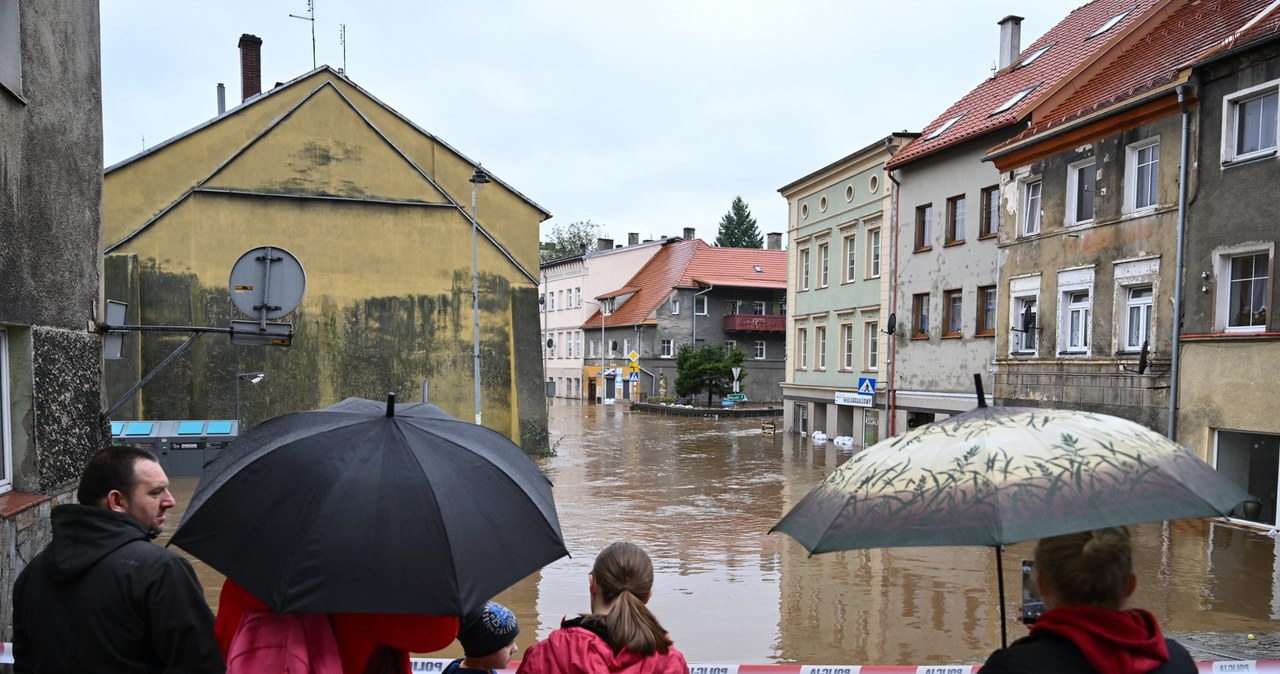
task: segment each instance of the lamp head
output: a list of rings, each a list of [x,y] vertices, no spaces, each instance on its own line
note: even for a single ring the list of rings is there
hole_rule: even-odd
[[[474,188],[478,190],[486,184],[492,182],[490,178],[480,165],[477,165],[469,181],[473,184]]]
[[[252,384],[256,384],[266,377],[266,373],[261,371],[256,372],[248,372],[238,373],[237,376],[240,379],[247,379]]]

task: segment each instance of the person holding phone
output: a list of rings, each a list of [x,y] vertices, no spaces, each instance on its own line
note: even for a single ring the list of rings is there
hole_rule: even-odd
[[[1128,527],[1112,527],[1041,539],[1034,552],[1035,581],[1046,610],[1035,621],[1028,636],[992,653],[981,668],[981,674],[1091,674],[1197,674],[1197,667],[1185,649],[1175,641],[1165,638],[1154,616],[1147,610],[1123,607],[1135,590],[1137,581],[1132,569],[1132,549]]]

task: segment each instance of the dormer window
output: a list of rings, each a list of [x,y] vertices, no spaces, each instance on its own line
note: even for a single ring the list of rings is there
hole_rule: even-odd
[[[925,137],[925,140],[931,140],[938,137],[963,117],[966,113],[961,113],[951,118],[935,130]]]
[[[1135,10],[1136,6],[1128,9],[1113,17],[1103,24],[1089,36],[1085,40],[1100,36],[1114,27],[1127,16]]]
[[[1057,44],[1054,42],[1039,49],[1033,52],[1024,59],[1019,64],[1016,68],[1023,68],[1030,65]]]
[[[1015,106],[1039,86],[1038,84],[1026,88],[1016,93],[994,110],[992,111],[991,115],[999,114],[1007,111],[1011,109]]]

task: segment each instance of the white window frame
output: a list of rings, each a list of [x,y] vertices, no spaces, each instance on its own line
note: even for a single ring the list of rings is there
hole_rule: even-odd
[[[1088,354],[1090,350],[1091,326],[1093,295],[1090,289],[1062,290],[1060,297],[1060,352],[1066,354]],[[1075,330],[1078,324],[1079,331]]]
[[[1141,213],[1153,210],[1159,205],[1160,137],[1156,136],[1126,146],[1125,181],[1125,213]],[[1149,203],[1139,203],[1138,196],[1139,174],[1145,169],[1150,171],[1151,190]],[[1153,148],[1152,161],[1139,166],[1140,153]]]
[[[767,301],[753,301],[753,315],[767,315]]]
[[[1215,314],[1216,324],[1223,333],[1247,333],[1264,332],[1268,325],[1272,309],[1263,304],[1268,312],[1267,319],[1260,325],[1248,325],[1232,326],[1230,301],[1232,288],[1231,261],[1236,258],[1253,255],[1267,255],[1267,273],[1264,297],[1269,298],[1271,294],[1274,272],[1274,243],[1263,246],[1240,246],[1216,250],[1217,260],[1216,307]]]
[[[797,369],[804,370],[808,370],[808,344],[807,339],[808,333],[807,328],[797,328]]]
[[[1068,175],[1066,195],[1066,215],[1065,224],[1070,225],[1083,225],[1092,223],[1096,215],[1097,202],[1096,197],[1096,177],[1097,173],[1095,156],[1068,165]],[[1086,171],[1091,171],[1094,178],[1094,189],[1095,197],[1093,201],[1093,212],[1088,218],[1078,219],[1078,198],[1077,194],[1080,183],[1080,177]]]
[[[674,339],[660,339],[660,358],[674,358]]]
[[[810,248],[805,248],[800,250],[800,257],[798,266],[799,282],[799,290],[804,291],[809,290],[810,267]]]
[[[881,275],[881,255],[882,229],[878,227],[867,229],[868,242],[867,251],[867,279],[879,278]]]
[[[675,293],[673,293],[669,301],[670,315],[680,315],[681,301],[679,295]]]
[[[848,283],[853,283],[856,279],[856,234],[848,234],[843,239],[845,266],[845,272],[843,282]]]
[[[1123,341],[1123,351],[1128,352],[1140,352],[1144,343],[1150,343],[1151,335],[1155,289],[1153,284],[1145,283],[1126,286],[1122,286],[1125,300],[1124,304]],[[1142,323],[1135,339],[1131,338],[1135,310],[1139,315]],[[1146,290],[1146,296],[1135,298],[1134,291]]]
[[[819,279],[818,288],[826,288],[829,284],[830,256],[829,243],[821,243],[818,247],[819,271]]]
[[[1250,152],[1240,152],[1237,146],[1238,132],[1240,124],[1239,113],[1242,104],[1270,96],[1276,96],[1276,107],[1280,107],[1280,80],[1273,80],[1268,82],[1235,92],[1223,97],[1223,121],[1221,153],[1223,163],[1240,162],[1263,157],[1273,156],[1277,155],[1277,143],[1280,143],[1280,113],[1272,109],[1276,119],[1272,120],[1273,145]]]
[[[706,296],[695,296],[694,301],[694,315],[704,316],[708,315],[708,304]]]
[[[855,360],[854,353],[857,345],[854,336],[854,325],[851,323],[843,323],[840,325],[841,335],[841,359],[840,371],[852,371],[854,366]]]
[[[9,368],[9,350],[7,332],[4,327],[0,325],[0,451],[2,455],[0,462],[3,472],[0,476],[0,493],[11,491],[13,487],[13,469],[12,428],[10,414],[10,404],[11,398]]]
[[[725,340],[722,344],[724,352],[727,354],[738,346],[736,340]]]
[[[878,360],[879,342],[878,321],[867,321],[864,325],[864,340],[865,370],[874,372],[878,370]]]
[[[1010,279],[1009,284],[1009,352],[1010,356],[1038,357],[1041,342],[1040,295],[1041,274],[1037,273]],[[1032,348],[1026,348],[1027,334],[1019,331],[1022,327],[1022,315],[1027,302],[1032,302],[1036,328],[1031,334]]]
[[[547,310],[552,311],[556,310],[556,291],[550,291],[547,296]]]
[[[815,371],[826,371],[826,366],[827,342],[827,330],[825,325],[815,327]]]
[[[1021,187],[1022,197],[1022,214],[1019,231],[1021,236],[1032,236],[1040,234],[1042,222],[1042,214],[1043,180],[1039,178],[1024,181]]]
[[[763,340],[755,340],[754,359],[757,360],[764,360],[766,357],[767,343]]]

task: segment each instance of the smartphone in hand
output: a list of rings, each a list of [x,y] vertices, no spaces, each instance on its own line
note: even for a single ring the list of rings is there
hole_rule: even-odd
[[[1033,560],[1022,560],[1022,594],[1021,621],[1028,625],[1034,624],[1039,616],[1046,610],[1035,581]]]

